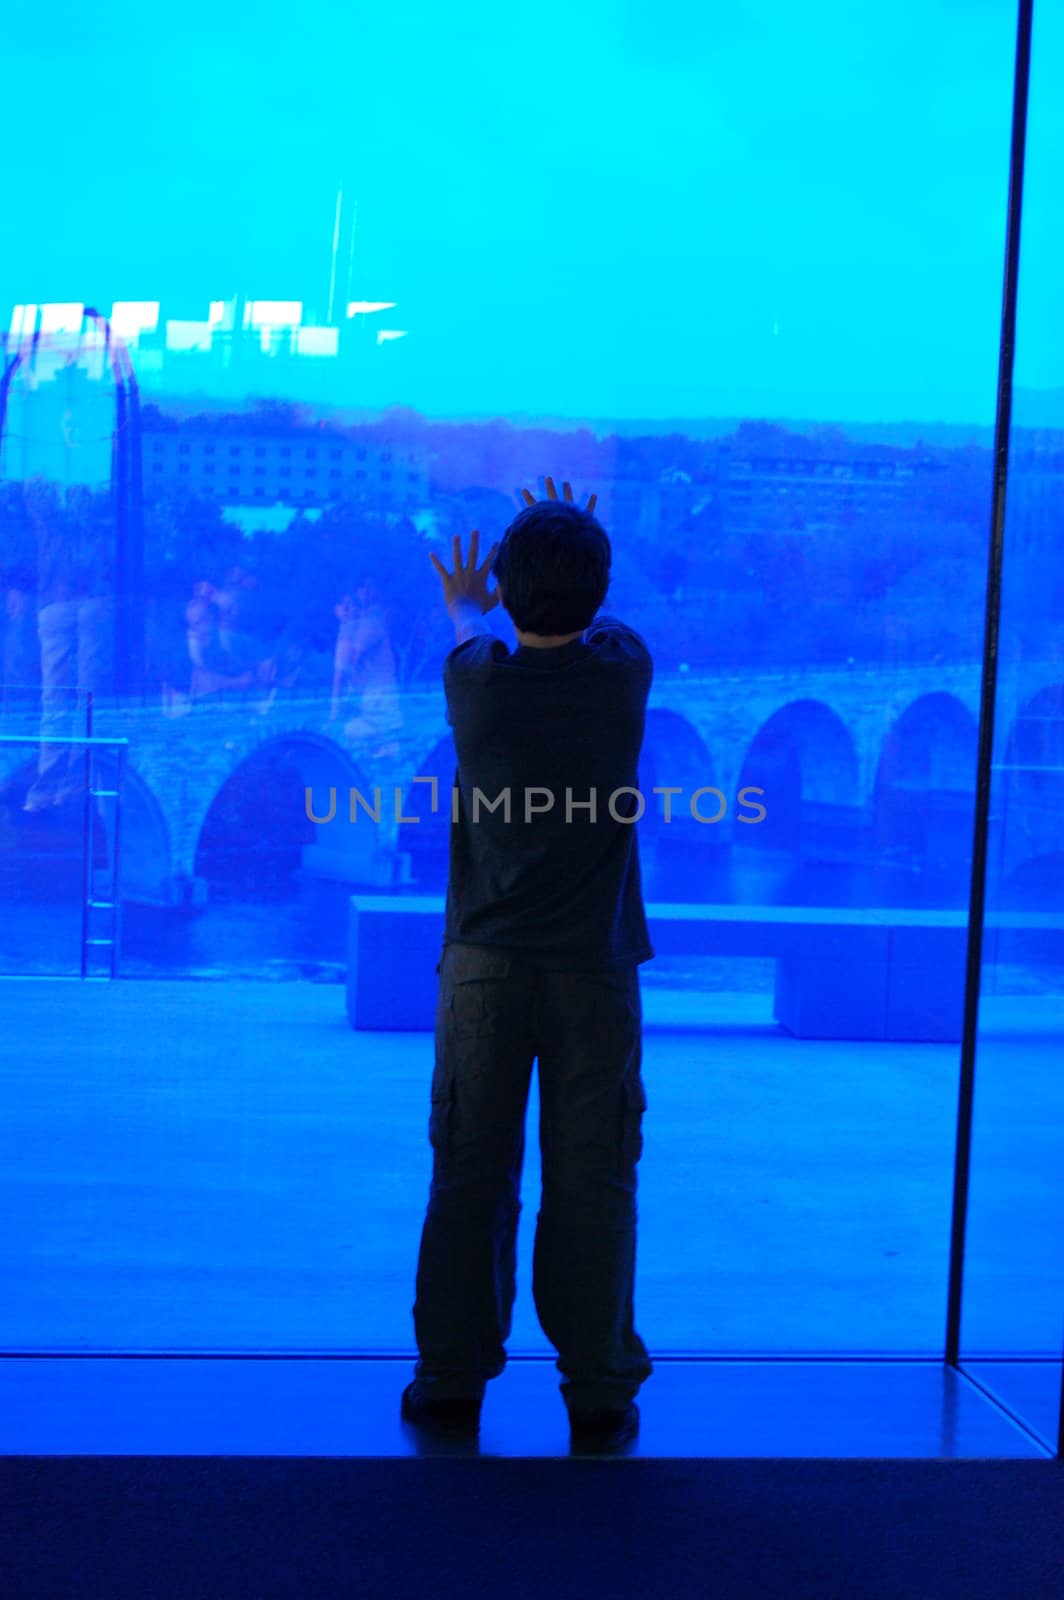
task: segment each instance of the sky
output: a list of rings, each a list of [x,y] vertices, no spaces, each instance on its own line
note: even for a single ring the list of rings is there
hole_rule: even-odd
[[[0,226],[0,322],[18,301],[160,299],[164,316],[206,317],[208,301],[232,295],[300,300],[325,312],[336,188],[359,205],[353,295],[397,302],[388,322],[408,335],[384,350],[397,401],[437,415],[510,414],[586,417],[756,416],[991,423],[996,389],[1016,13],[1015,0],[899,0],[874,8],[837,0],[706,5],[700,0],[470,0],[290,5],[263,0],[254,8],[107,0],[91,19],[73,0],[53,0],[44,31],[39,10],[23,8],[2,25],[8,154]],[[1064,118],[1049,89],[1064,65],[1064,8],[1036,0],[1017,384],[1041,388],[1064,386],[1064,317],[1053,289],[1064,233],[1051,179],[1064,163]]]

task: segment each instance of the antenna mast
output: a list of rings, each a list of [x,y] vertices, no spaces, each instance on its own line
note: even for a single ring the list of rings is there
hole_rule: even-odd
[[[332,247],[329,293],[328,300],[327,322],[330,326],[333,321],[335,291],[337,254],[339,243],[342,203],[342,187],[339,187],[337,194]]]
[[[351,227],[346,292],[344,308],[346,314],[346,306],[350,303],[352,291],[353,275],[353,265],[355,246],[355,234],[357,222],[358,203],[356,199],[354,203],[354,212]]]

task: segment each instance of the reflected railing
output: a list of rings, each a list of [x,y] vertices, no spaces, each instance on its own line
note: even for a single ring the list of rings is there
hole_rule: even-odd
[[[51,783],[45,799],[32,776],[23,773],[25,788],[22,811],[36,817],[49,810],[77,816],[80,835],[80,932],[78,944],[78,971],[81,978],[114,978],[119,974],[122,914],[122,802],[128,739],[112,737],[0,733],[0,758],[5,774],[5,795],[11,801],[12,775],[17,786],[20,775],[10,773],[10,756],[25,752],[37,753],[36,776],[40,777],[43,756],[56,754],[46,769]],[[21,897],[16,893],[7,919],[8,931],[17,926],[17,907]]]

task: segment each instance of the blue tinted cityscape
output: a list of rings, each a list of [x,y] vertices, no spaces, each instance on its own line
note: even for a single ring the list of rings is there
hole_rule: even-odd
[[[380,1238],[418,1215],[434,997],[433,942],[448,881],[455,754],[441,674],[456,637],[432,563],[477,529],[485,552],[549,476],[595,506],[613,548],[606,612],[639,632],[655,662],[639,769],[641,884],[657,955],[640,970],[669,1177],[647,1203],[648,1321],[658,1346],[675,1351],[928,1354],[943,1324],[958,1053],[964,1026],[974,868],[985,871],[979,995],[987,1166],[974,1161],[969,1349],[1043,1362],[1031,1413],[1044,1440],[1058,1387],[1063,1285],[1052,1243],[1064,964],[1064,323],[1059,299],[1062,22],[1046,5],[1035,21],[1009,430],[996,459],[1015,39],[1013,4],[905,0],[868,17],[832,0],[808,8],[624,4],[338,8],[306,28],[272,0],[241,22],[192,1],[173,25],[121,0],[94,29],[61,0],[42,93],[39,18],[5,21],[6,111],[33,140],[6,180],[0,219],[0,1001],[16,1095],[35,1054],[99,1092],[113,1058],[166,1180],[128,1230],[102,1181],[87,1213],[150,1285],[130,1322],[138,1348],[406,1348],[409,1309],[382,1260],[342,1232],[347,1160],[257,1145],[248,1110],[284,1120],[324,1104],[364,1154]],[[299,1183],[321,1158],[335,1202],[311,1252],[321,1320],[263,1259],[196,1298],[181,1263],[217,1263],[205,1215],[184,1227],[175,1192],[196,1194],[195,1157],[165,1141],[205,1115],[221,1182]],[[715,1191],[709,1138],[733,1116],[764,1140],[764,1215],[737,1198],[749,1171]],[[57,1349],[78,1320],[41,1290],[36,1257],[3,1344]],[[127,1338],[101,1263],[77,1339],[90,1349]],[[989,660],[994,687],[985,860],[973,836]],[[776,1187],[789,1159],[767,1146],[790,1127],[820,1187],[811,1201]],[[1006,470],[1000,631],[987,652],[992,520]],[[358,1098],[368,1084],[409,1145],[375,1151]],[[331,1297],[337,1260],[369,1284],[359,1310]],[[1031,1245],[1022,1284],[1009,1277],[1011,1204]],[[547,1352],[527,1296],[519,1307],[516,1348]],[[358,1076],[337,1091],[331,1051],[358,1048]],[[735,799],[746,788],[763,798],[764,820],[744,827]],[[1003,1201],[988,1171],[1035,1174]],[[236,1201],[218,1226],[235,1260],[241,1225]],[[75,1236],[49,1199],[60,1259]],[[488,624],[513,649],[515,626],[501,606]],[[1017,1125],[1001,1112],[1011,1082],[1023,1085]],[[400,984],[388,941],[420,968]],[[379,821],[346,801],[383,795]],[[849,1203],[878,1161],[874,1199]],[[839,1269],[816,1299],[818,1259]],[[230,1063],[222,1091],[202,1062]]]

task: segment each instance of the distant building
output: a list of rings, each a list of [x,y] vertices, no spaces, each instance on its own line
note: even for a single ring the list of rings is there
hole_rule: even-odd
[[[654,474],[635,463],[623,463],[619,471],[596,477],[596,513],[607,527],[616,528],[633,537],[648,538],[668,536],[693,515],[702,513],[716,502],[716,486],[713,482],[693,481],[692,475],[680,469],[666,468]]]
[[[368,499],[385,509],[403,509],[428,499],[428,465],[425,452],[406,446],[372,446],[336,430],[309,429],[280,432],[245,432],[219,426],[187,423],[175,428],[145,428],[143,439],[143,480],[146,497],[179,489],[214,497],[223,504],[289,504],[295,507],[321,507],[341,500]]]
[[[739,457],[724,456],[720,481],[724,527],[730,532],[792,529],[810,531],[836,527],[843,521],[893,513],[902,509],[919,468],[917,463],[885,460],[831,460],[765,456]]]

